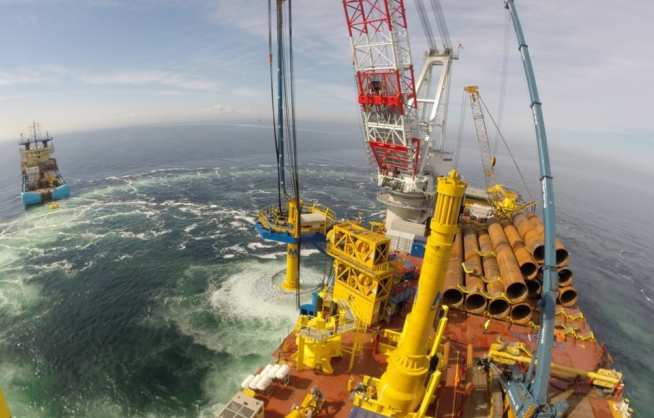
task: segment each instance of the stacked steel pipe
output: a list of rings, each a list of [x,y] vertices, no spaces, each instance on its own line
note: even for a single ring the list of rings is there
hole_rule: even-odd
[[[457,233],[453,246],[445,278],[443,297],[444,304],[476,314],[484,314],[497,319],[509,319],[513,323],[526,324],[531,320],[535,303],[526,299],[539,299],[541,292],[544,239],[543,224],[535,215],[518,214],[510,221],[495,221],[485,229],[477,225],[465,225]],[[569,253],[560,240],[556,240],[557,258],[557,269],[559,273],[559,286],[558,303],[564,306],[573,306],[577,299],[577,292],[572,286],[573,274],[568,265]]]
[[[494,318],[501,319],[506,317],[510,311],[510,303],[504,294],[505,288],[500,276],[498,264],[494,254],[490,237],[486,231],[480,231],[478,237],[479,247],[481,251],[483,271],[486,283],[486,291],[488,298],[488,302],[487,309],[490,316]]]
[[[464,262],[463,266],[465,274],[465,285],[466,293],[464,305],[467,311],[474,313],[482,313],[486,309],[487,303],[487,299],[485,295],[485,284],[483,278],[483,271],[481,258],[479,254],[479,248],[476,231],[469,226],[463,228],[464,256]]]
[[[541,220],[536,215],[532,214],[527,215],[519,214],[513,218],[513,223],[523,241],[524,246],[538,264],[542,266],[544,259],[544,226]],[[568,264],[569,258],[569,253],[567,249],[559,239],[555,240],[555,253],[557,268],[559,279],[559,293],[558,302],[564,306],[572,306],[576,303],[577,297],[577,291],[572,287],[574,275]],[[530,287],[529,295],[536,296],[540,295],[540,282],[534,282]]]
[[[443,303],[448,306],[457,308],[462,306],[464,302],[464,294],[462,290],[463,286],[463,270],[462,268],[463,254],[461,230],[456,233],[456,237],[452,247],[451,253],[446,272],[444,284],[443,297]]]
[[[488,230],[499,267],[501,278],[505,287],[506,296],[512,304],[522,302],[527,298],[527,287],[518,263],[501,224],[494,223],[489,226]]]
[[[505,286],[505,290],[506,296],[511,304],[510,318],[513,322],[522,323],[527,323],[531,318],[532,311],[530,306],[524,303],[528,295],[528,289],[519,263],[512,247],[509,242],[503,226],[497,222],[490,225],[488,229],[489,233],[500,271],[501,278]]]

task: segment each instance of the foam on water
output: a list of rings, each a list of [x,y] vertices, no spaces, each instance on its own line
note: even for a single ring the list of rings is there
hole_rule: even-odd
[[[36,284],[28,282],[29,276],[20,272],[4,270],[0,272],[0,314],[9,318],[18,316],[22,314],[39,300],[41,288]]]
[[[279,290],[279,278],[274,274],[284,269],[284,263],[277,262],[237,261],[226,264],[195,265],[188,268],[180,277],[173,293],[158,300],[158,308],[154,308],[152,314],[145,322],[156,326],[172,322],[179,332],[192,338],[193,342],[220,356],[221,361],[212,362],[203,383],[205,404],[199,411],[199,416],[211,416],[233,393],[244,376],[270,361],[271,353],[291,329],[297,313],[294,294],[288,294]],[[315,287],[323,279],[320,272],[307,267],[303,272],[304,288],[305,292]]]
[[[284,270],[286,264],[279,262],[258,262],[246,261],[239,266],[240,271],[232,275],[221,284],[219,288],[212,291],[210,297],[210,305],[227,318],[242,318],[277,321],[282,320],[287,324],[291,324],[298,314],[295,306],[295,294],[281,291],[279,287],[279,273]],[[322,273],[312,268],[302,268],[302,286],[303,292],[314,288],[322,281]]]
[[[247,248],[253,251],[259,249],[268,249],[273,248],[273,245],[269,245],[256,241],[254,242],[252,242],[247,245]]]

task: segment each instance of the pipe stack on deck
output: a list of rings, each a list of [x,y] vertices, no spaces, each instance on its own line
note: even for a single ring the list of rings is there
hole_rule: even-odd
[[[510,318],[513,322],[522,323],[528,322],[531,318],[532,310],[530,306],[525,302],[528,296],[528,288],[517,258],[510,244],[503,227],[500,223],[494,223],[488,226],[488,230],[500,270],[500,274],[505,287],[505,294],[511,304]]]
[[[488,312],[490,316],[499,319],[505,318],[510,313],[510,303],[504,294],[505,288],[500,276],[499,267],[493,251],[491,240],[487,231],[480,231],[478,235],[479,246],[481,251],[483,268],[488,298]]]
[[[446,273],[443,303],[475,314],[484,314],[497,319],[509,319],[514,323],[525,324],[531,320],[533,303],[529,303],[527,299],[539,299],[542,289],[542,266],[544,259],[544,228],[541,220],[533,214],[519,214],[514,217],[512,221],[497,221],[490,224],[487,229],[480,226],[466,225],[457,233]],[[572,286],[573,274],[568,265],[569,253],[558,238],[556,244],[557,269],[559,274],[559,290],[558,303],[564,306],[573,306],[577,299],[577,292]]]
[[[465,309],[470,312],[475,313],[482,313],[486,309],[487,303],[487,299],[484,294],[485,290],[485,283],[483,279],[483,271],[481,258],[479,254],[479,246],[476,232],[472,227],[468,226],[463,228],[464,256],[464,262],[463,266],[465,274],[465,286],[466,290],[465,303]]]
[[[492,224],[487,231],[477,231],[476,227],[467,225],[457,233],[447,271],[443,296],[443,302],[451,307],[463,309],[471,313],[480,314],[487,312],[489,316],[499,319],[510,317],[513,322],[526,323],[531,319],[531,308],[526,302],[528,291],[524,278],[502,226],[498,224]],[[534,264],[533,269],[537,272],[537,268]]]
[[[530,252],[535,260],[541,267],[544,261],[544,226],[541,220],[536,215],[532,214],[527,215],[519,214],[514,217],[513,221],[525,243],[526,247]],[[555,245],[555,252],[558,276],[559,276],[559,292],[558,303],[564,306],[572,306],[576,303],[577,297],[577,292],[572,285],[574,275],[572,271],[569,267],[569,252],[560,240],[556,238]]]
[[[443,303],[451,307],[459,308],[464,304],[464,295],[462,290],[463,286],[463,271],[462,266],[463,254],[461,230],[459,230],[456,235],[452,248],[449,262],[447,267],[444,284],[443,297]]]

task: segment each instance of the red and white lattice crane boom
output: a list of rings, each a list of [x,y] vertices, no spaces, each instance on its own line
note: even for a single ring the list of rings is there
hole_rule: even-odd
[[[342,0],[351,43],[358,101],[360,105],[364,130],[364,140],[378,168],[378,183],[382,188],[378,199],[387,206],[387,230],[394,218],[423,225],[432,206],[435,177],[445,171],[440,167],[442,146],[444,140],[450,67],[454,57],[439,1],[431,0],[434,20],[440,34],[442,48],[438,47],[431,30],[432,25],[421,0],[416,0],[429,45],[419,77],[416,83],[409,37],[407,15],[404,0]],[[436,143],[432,134],[435,127],[440,127],[440,143]]]

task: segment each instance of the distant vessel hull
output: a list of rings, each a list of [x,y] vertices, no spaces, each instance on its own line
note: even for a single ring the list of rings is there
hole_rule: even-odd
[[[35,206],[43,203],[65,199],[70,196],[70,188],[61,175],[56,160],[53,156],[54,150],[53,138],[48,134],[42,135],[36,123],[33,123],[32,132],[30,137],[21,136],[19,144],[22,179],[21,199],[25,207]]]
[[[26,191],[24,188],[21,194],[23,205],[27,207],[38,205],[52,201],[56,201],[68,198],[70,195],[70,186],[66,183],[64,183],[59,186],[51,188],[34,191]]]

